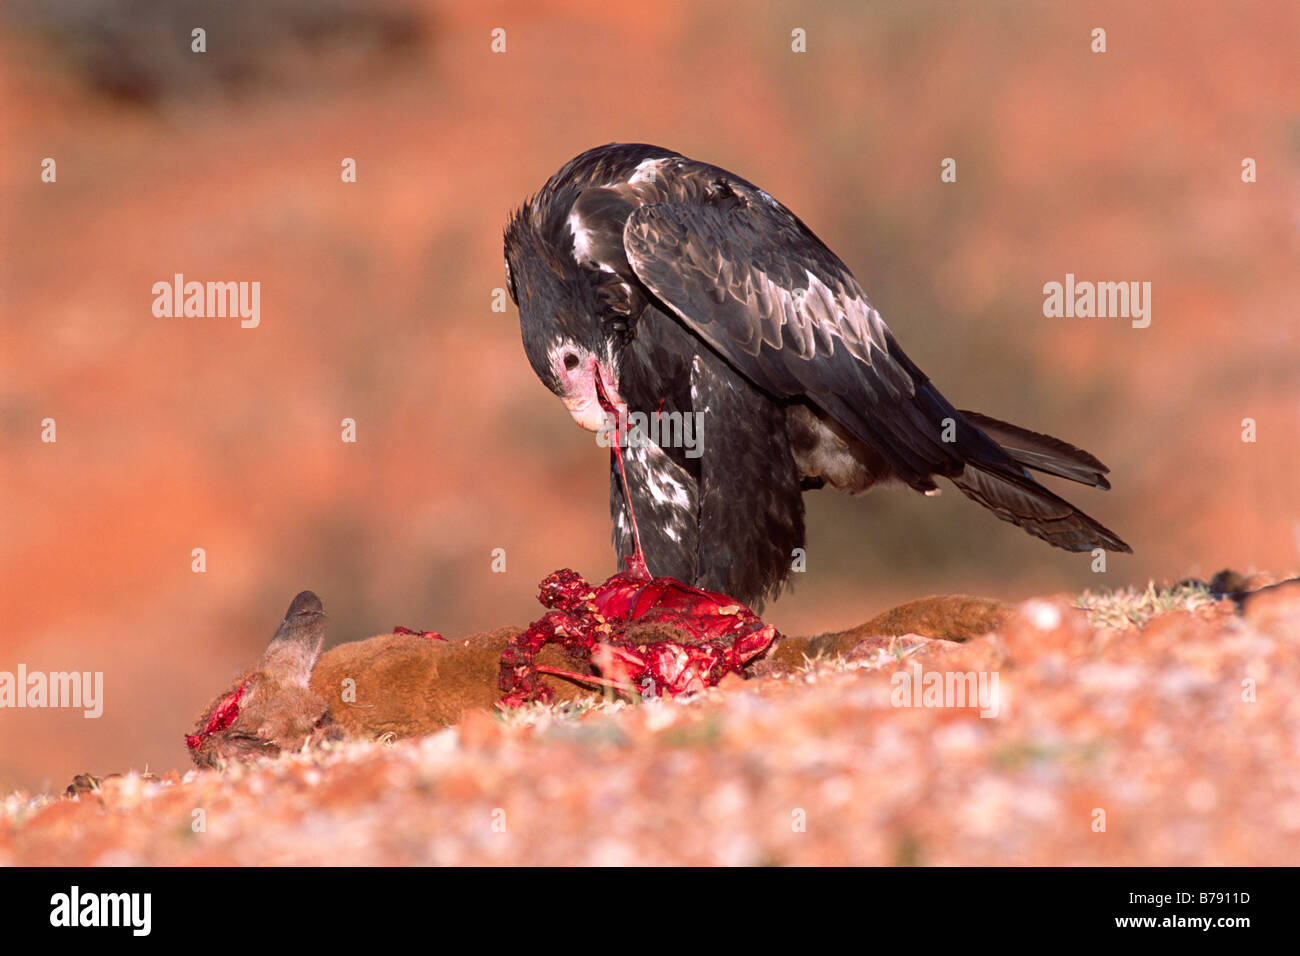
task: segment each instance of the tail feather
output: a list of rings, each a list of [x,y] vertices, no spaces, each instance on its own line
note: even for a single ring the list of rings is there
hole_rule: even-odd
[[[1110,470],[1091,454],[1057,438],[1025,429],[983,414],[962,410],[962,415],[1001,446],[1013,460],[1028,468],[1106,490],[1111,487],[1105,475]]]
[[[1026,475],[1010,473],[995,466],[985,467],[968,461],[962,472],[950,478],[962,492],[1004,520],[1014,524],[1054,546],[1071,551],[1089,551],[1099,547],[1112,551],[1131,553],[1131,548],[1114,533],[1095,520]]]

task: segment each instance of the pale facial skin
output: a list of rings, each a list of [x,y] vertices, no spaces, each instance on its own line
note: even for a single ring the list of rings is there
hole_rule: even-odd
[[[571,342],[562,342],[550,350],[549,357],[555,379],[559,384],[559,394],[570,415],[580,427],[598,433],[605,425],[607,412],[622,404],[617,388],[617,382],[609,367],[588,350]]]

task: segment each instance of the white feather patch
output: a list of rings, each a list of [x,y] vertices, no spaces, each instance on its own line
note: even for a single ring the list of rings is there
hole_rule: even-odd
[[[592,252],[592,234],[576,212],[571,212],[567,221],[574,238],[573,253],[575,260],[580,264],[595,264]]]
[[[645,182],[656,182],[662,168],[667,162],[667,158],[659,158],[657,159],[647,159],[638,164],[628,181],[628,185],[635,185]]]

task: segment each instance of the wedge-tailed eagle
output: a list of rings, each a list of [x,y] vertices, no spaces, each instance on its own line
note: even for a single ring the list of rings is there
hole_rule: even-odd
[[[903,351],[847,267],[805,224],[772,196],[731,172],[649,144],[612,144],[588,150],[567,163],[510,218],[504,234],[508,290],[519,309],[524,347],[535,373],[585,429],[602,430],[613,407],[680,426],[659,430],[659,442],[627,440],[625,485],[612,461],[611,503],[616,551],[625,564],[635,547],[629,495],[650,572],[730,595],[756,607],[779,591],[805,538],[802,491],[827,486],[853,495],[887,483],[935,494],[940,476],[995,514],[1062,549],[1131,551],[1118,536],[1034,480],[1029,469],[1107,489],[1106,467],[1092,455],[1060,440],[952,406]]]

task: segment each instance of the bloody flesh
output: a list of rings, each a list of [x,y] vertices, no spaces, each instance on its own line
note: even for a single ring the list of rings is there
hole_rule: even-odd
[[[535,700],[550,701],[551,691],[539,678],[545,673],[615,689],[629,697],[681,696],[716,685],[727,673],[743,673],[744,667],[769,648],[779,634],[749,609],[725,596],[694,588],[670,578],[646,578],[629,571],[617,574],[595,588],[573,570],[565,569],[550,574],[542,583],[538,600],[551,610],[510,641],[501,658],[499,685],[504,695],[498,706],[509,707]],[[537,664],[534,659],[543,646],[559,645],[575,663],[593,668],[586,673]]]
[[[240,712],[239,703],[249,685],[245,682],[224,699],[214,708],[208,721],[199,735],[186,735],[187,747],[192,750],[197,749],[205,739],[230,727],[238,717]]]
[[[551,690],[539,679],[544,673],[611,688],[629,696],[681,696],[713,686],[728,673],[742,673],[745,665],[766,651],[779,634],[748,608],[726,596],[691,587],[671,578],[653,578],[648,570],[641,545],[616,427],[611,447],[619,472],[632,531],[634,552],[626,561],[626,569],[595,588],[569,568],[554,572],[542,581],[539,602],[553,609],[512,640],[501,656],[499,686],[504,695],[498,706],[507,707],[551,698]],[[586,673],[535,663],[535,657],[543,647],[553,644],[562,647],[576,664],[589,667]],[[617,416],[619,409],[609,400],[598,369],[594,377],[598,401],[607,414]]]
[[[446,642],[448,640],[441,633],[427,630],[417,630],[398,625],[392,629],[392,633],[396,635],[410,635],[423,637],[432,640],[438,640]]]

